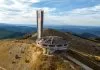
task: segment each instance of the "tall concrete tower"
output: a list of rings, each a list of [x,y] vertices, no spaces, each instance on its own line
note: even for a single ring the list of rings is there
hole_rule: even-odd
[[[37,10],[36,14],[37,12],[37,27],[38,31],[37,29],[38,35],[38,39],[41,39],[43,31],[43,21],[44,11],[42,10]]]

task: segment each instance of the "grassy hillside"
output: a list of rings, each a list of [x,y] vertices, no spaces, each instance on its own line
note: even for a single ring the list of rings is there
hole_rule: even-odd
[[[8,70],[80,70],[80,66],[76,67],[78,65],[71,63],[73,62],[63,60],[59,55],[51,55],[53,56],[48,55],[44,55],[43,53],[43,49],[42,47],[38,47],[35,43],[34,41],[37,37],[37,33],[34,34],[33,33],[26,35],[26,37],[24,39],[20,40],[1,40],[0,43],[0,68],[4,68]],[[99,58],[98,56],[100,56],[100,47],[95,42],[80,38],[81,37],[75,36],[72,34],[67,32],[67,33],[62,32],[55,30],[51,29],[47,29],[43,31],[43,36],[59,36],[64,38],[69,44],[68,50],[69,49],[73,49],[77,51],[85,54],[86,56],[87,54],[95,56]],[[4,31],[3,33],[5,33]]]
[[[71,62],[66,60],[65,62],[61,57],[60,57],[56,55],[48,56],[50,55],[44,55],[43,52],[43,48],[41,47],[36,46],[32,40],[1,40],[0,43],[0,69],[3,68],[1,69],[12,70],[80,70],[80,67],[75,64],[74,64]]]
[[[17,32],[9,31],[4,29],[0,29],[0,39],[4,39],[13,38],[18,38],[22,37],[25,33]]]
[[[86,39],[81,38],[77,36],[75,36],[72,34],[67,32],[67,33],[62,32],[55,30],[51,29],[47,29],[43,31],[43,36],[58,36],[62,37],[67,40],[67,41],[69,44],[69,48],[75,49],[75,50],[89,54],[96,55],[100,56],[100,48],[97,44],[97,43],[94,42]],[[36,33],[35,35],[32,35],[34,36],[30,39],[36,39],[37,37]],[[98,48],[99,48],[99,49],[98,50]]]
[[[2,30],[0,28],[0,38],[2,38],[11,34],[11,32],[10,31]]]

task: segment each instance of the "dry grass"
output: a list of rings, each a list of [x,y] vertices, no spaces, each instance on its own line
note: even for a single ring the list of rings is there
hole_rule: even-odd
[[[52,56],[44,55],[43,53],[43,49],[39,47],[38,47],[30,40],[4,40],[0,41],[0,66],[8,70],[75,70],[71,67],[75,65],[70,64],[72,63],[70,62],[64,62],[60,57],[56,56]],[[80,69],[75,69],[78,70]]]
[[[73,70],[70,65],[70,63],[66,62],[63,61],[63,60],[56,56],[50,56],[40,55],[36,61],[35,62],[33,66],[32,65],[32,69],[39,70],[67,70],[65,69],[69,70]]]

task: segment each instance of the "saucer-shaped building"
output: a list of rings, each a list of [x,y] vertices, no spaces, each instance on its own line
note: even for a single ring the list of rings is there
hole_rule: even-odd
[[[41,46],[47,49],[48,51],[46,52],[52,53],[56,51],[57,50],[66,50],[68,45],[67,41],[62,38],[63,37],[55,36],[47,36],[45,37],[40,38],[42,39],[37,39],[36,42],[38,46]]]

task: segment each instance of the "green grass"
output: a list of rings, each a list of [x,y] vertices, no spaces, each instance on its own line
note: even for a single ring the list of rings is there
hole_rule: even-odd
[[[4,30],[0,30],[0,39],[4,39],[13,38],[19,38],[23,36],[25,34],[20,32],[15,32]]]
[[[4,31],[6,30],[2,31],[0,29],[0,38],[2,38],[12,34],[10,31]]]

